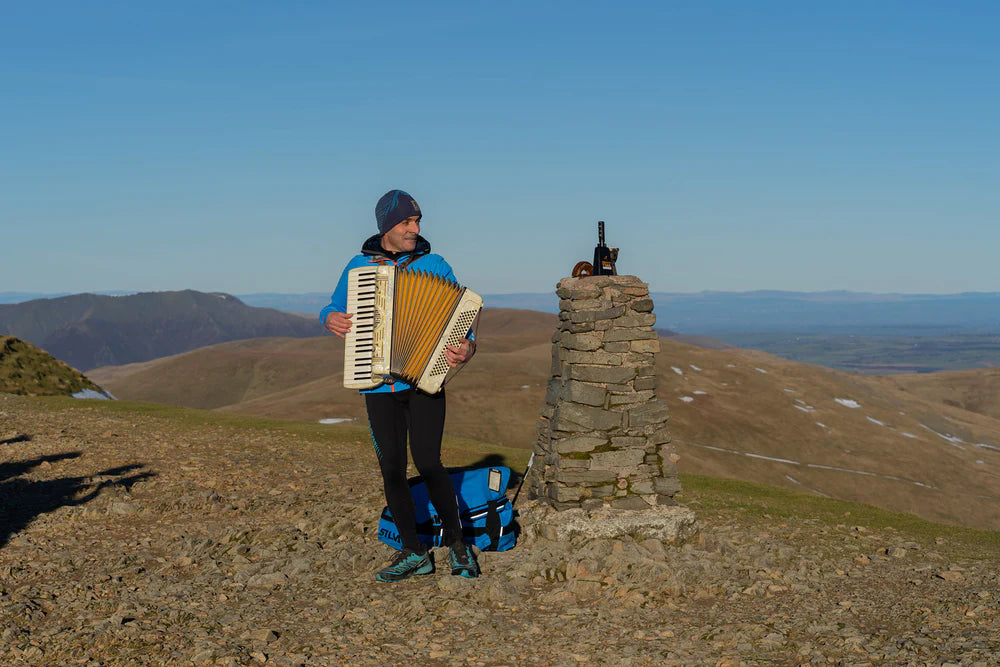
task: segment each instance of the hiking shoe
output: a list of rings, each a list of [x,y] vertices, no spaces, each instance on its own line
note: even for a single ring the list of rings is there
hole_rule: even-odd
[[[474,578],[480,576],[480,568],[471,546],[465,544],[458,546],[449,547],[449,563],[452,575],[468,578]]]
[[[434,572],[434,565],[428,550],[418,553],[409,549],[405,549],[396,555],[390,564],[376,573],[375,578],[382,582],[397,582],[415,575],[430,574]]]

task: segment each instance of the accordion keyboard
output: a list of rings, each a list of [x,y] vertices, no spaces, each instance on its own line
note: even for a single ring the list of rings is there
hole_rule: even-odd
[[[376,325],[377,267],[371,267],[366,270],[357,270],[349,272],[348,295],[346,312],[353,313],[352,327],[345,338],[344,386],[350,388],[369,388],[378,384],[372,380],[372,365],[375,346],[374,334]]]

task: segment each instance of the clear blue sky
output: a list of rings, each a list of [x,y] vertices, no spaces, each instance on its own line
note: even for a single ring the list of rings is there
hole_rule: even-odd
[[[0,23],[0,291],[199,290],[237,293],[331,291],[344,264],[374,229],[373,207],[380,194],[397,186],[413,194],[424,210],[424,234],[454,267],[461,281],[481,293],[548,292],[579,260],[592,257],[598,219],[607,220],[608,244],[621,247],[619,272],[638,275],[658,291],[783,289],[918,292],[1000,291],[1000,4],[989,2],[470,2],[440,3],[172,2],[5,2]]]

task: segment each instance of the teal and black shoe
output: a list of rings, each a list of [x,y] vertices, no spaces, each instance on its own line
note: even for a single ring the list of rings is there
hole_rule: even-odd
[[[452,575],[468,578],[474,578],[480,575],[480,568],[475,555],[471,546],[465,543],[449,547],[449,563]]]
[[[390,564],[376,573],[375,578],[382,582],[397,582],[415,575],[422,575],[434,573],[434,565],[428,549],[421,554],[410,549],[405,549],[396,555]]]

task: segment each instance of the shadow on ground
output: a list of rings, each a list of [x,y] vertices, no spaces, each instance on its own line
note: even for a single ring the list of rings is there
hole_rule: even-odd
[[[22,478],[25,474],[44,464],[51,464],[81,456],[81,452],[76,451],[44,456],[27,460],[0,463],[0,548],[4,547],[15,534],[22,530],[38,517],[61,507],[82,505],[94,499],[107,487],[123,487],[127,489],[137,482],[153,477],[155,473],[142,470],[143,464],[133,464],[106,469],[88,476],[66,477],[50,480],[33,480]]]
[[[0,439],[0,445],[12,444],[22,442],[26,442],[31,440],[31,436],[23,434],[18,435],[4,439]]]

